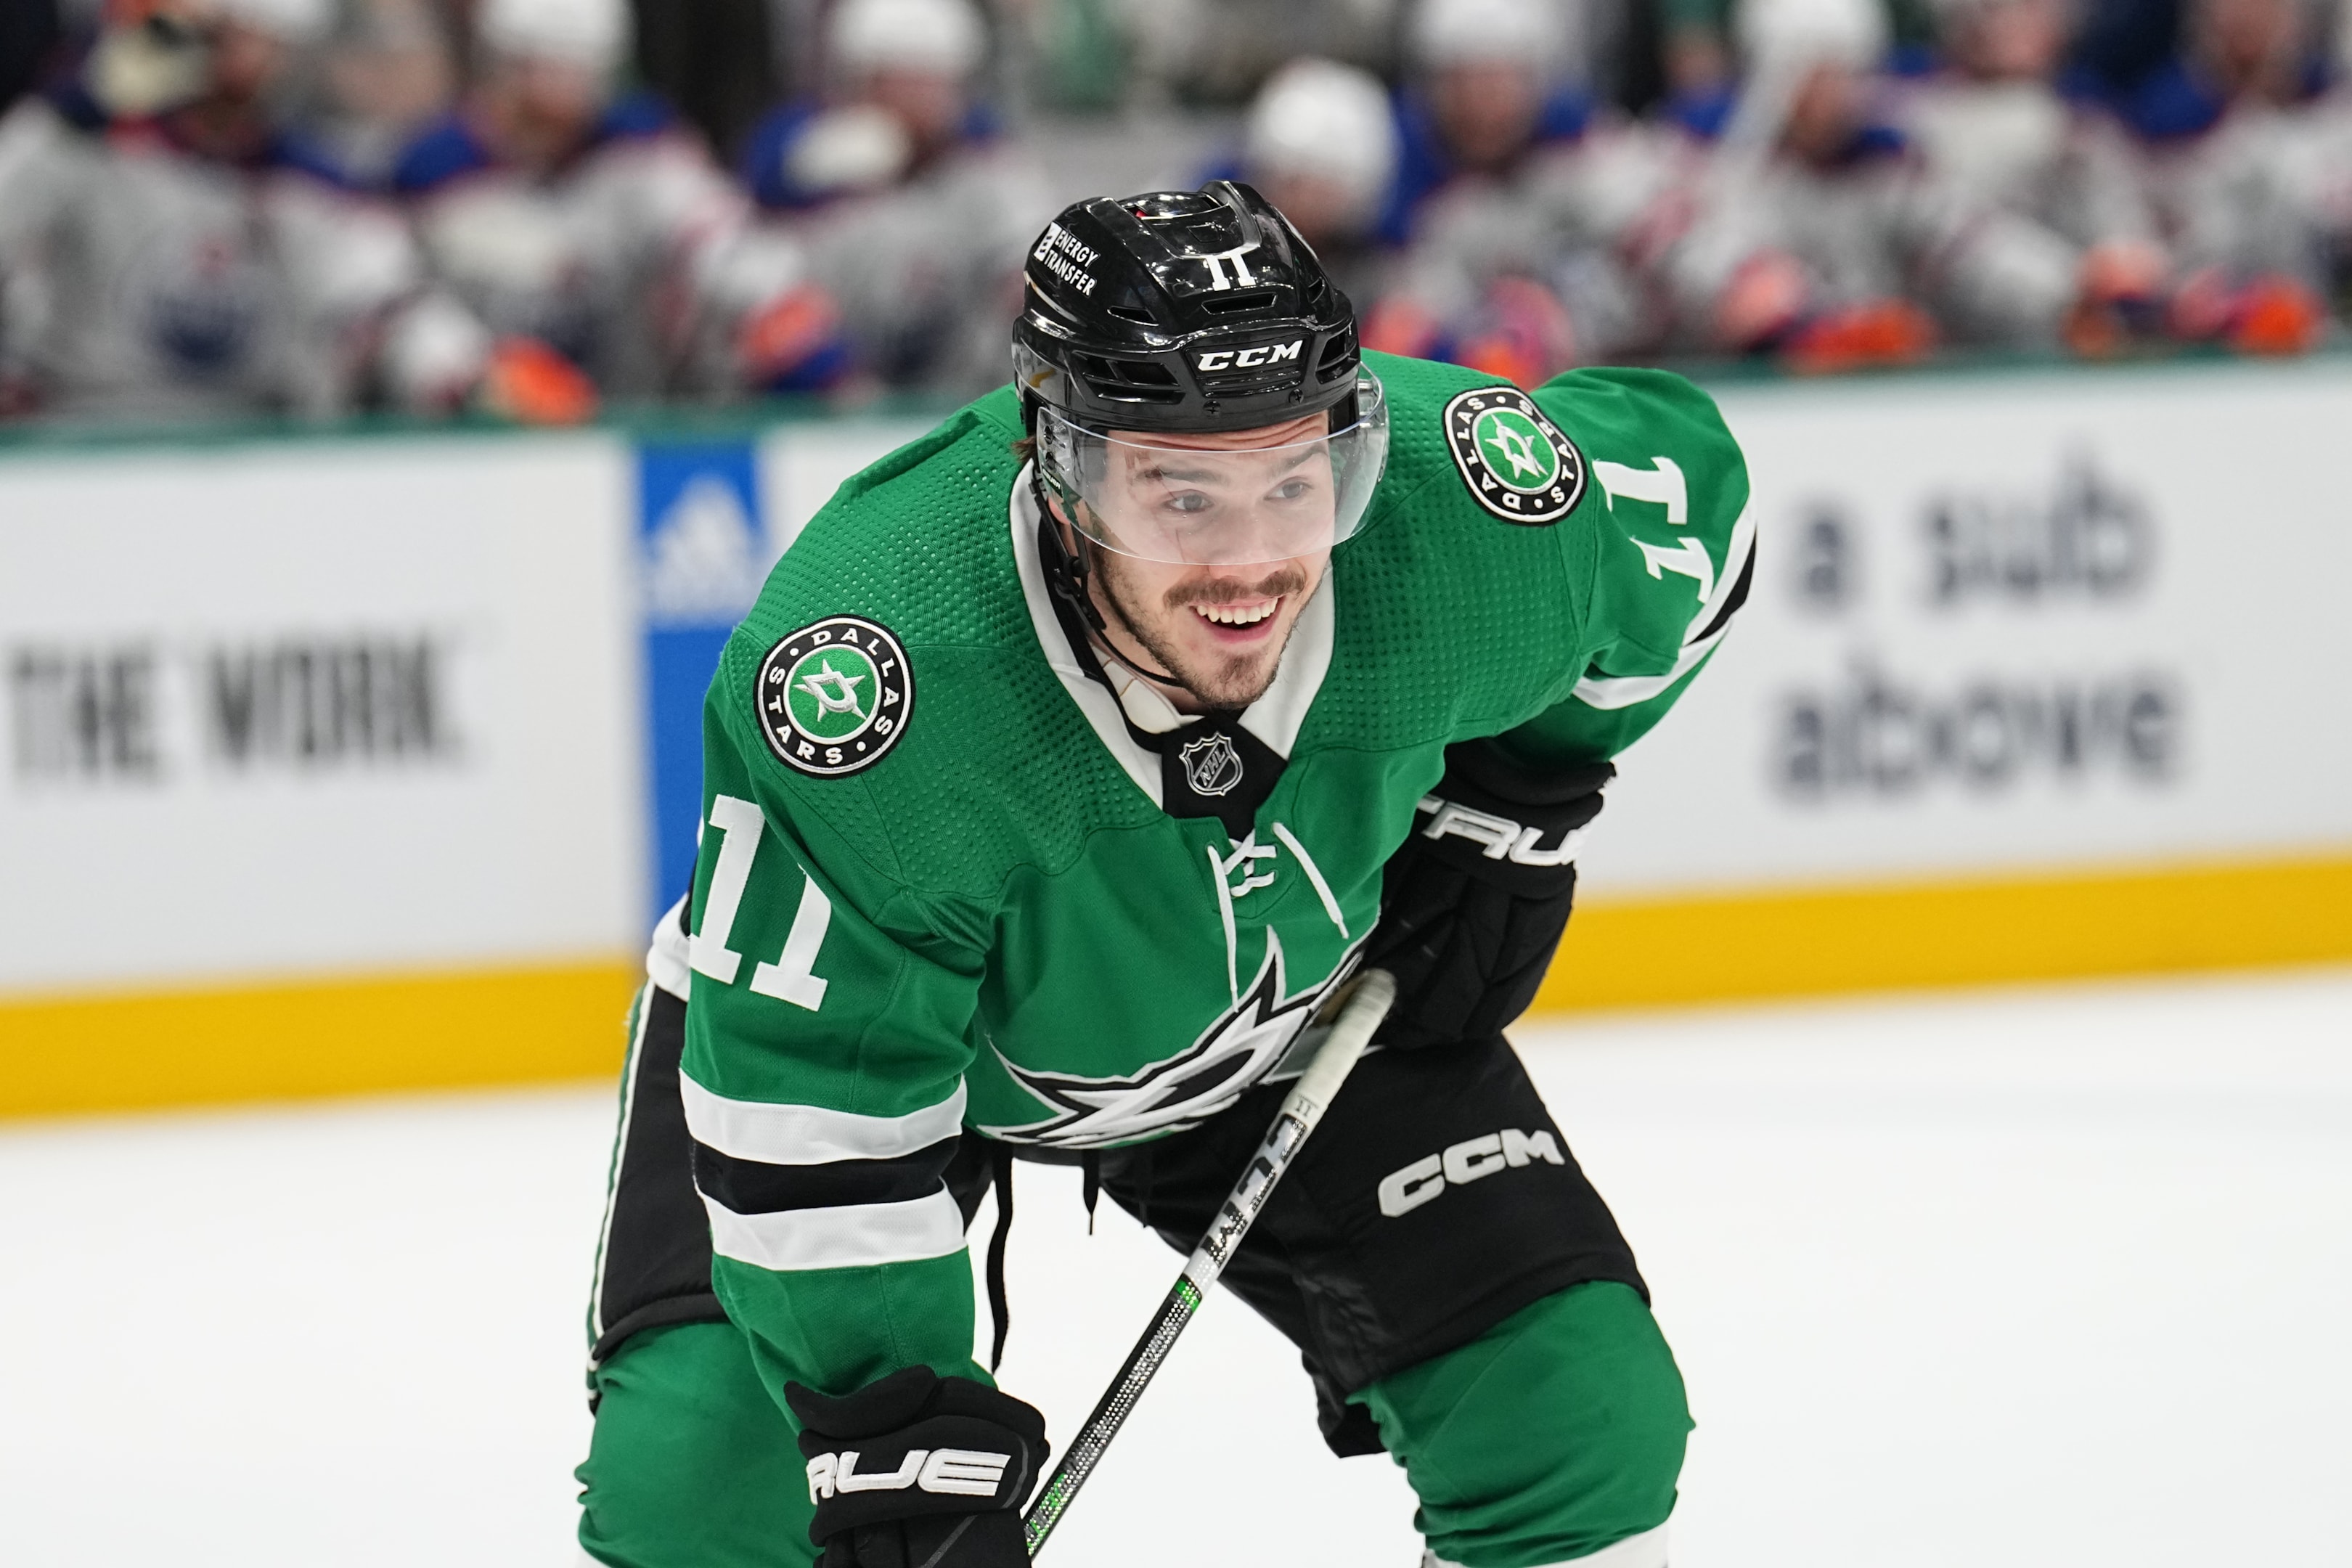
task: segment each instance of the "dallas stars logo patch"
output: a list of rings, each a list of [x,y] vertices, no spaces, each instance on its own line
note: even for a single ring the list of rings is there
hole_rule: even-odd
[[[1583,455],[1526,394],[1514,388],[1482,388],[1458,395],[1445,406],[1444,430],[1454,461],[1472,494],[1482,507],[1506,521],[1527,526],[1548,526],[1569,515],[1585,492],[1588,469]]]
[[[758,720],[770,747],[781,760],[803,773],[820,777],[845,776],[876,763],[902,736],[915,700],[911,673],[902,647],[886,627],[859,616],[830,616],[792,634],[772,647],[761,666],[755,695]]]

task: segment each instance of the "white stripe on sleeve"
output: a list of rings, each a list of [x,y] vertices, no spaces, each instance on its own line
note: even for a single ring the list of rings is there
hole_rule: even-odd
[[[1612,710],[1651,700],[1689,674],[1728,631],[1728,621],[1702,638],[1685,642],[1671,669],[1662,675],[1621,677],[1586,676],[1573,689],[1572,697],[1593,708]],[[1687,638],[1706,630],[1736,589],[1755,544],[1756,524],[1752,500],[1737,521],[1727,545],[1726,560],[1710,595],[1701,605],[1685,633]]]
[[[739,1100],[717,1095],[681,1073],[680,1087],[688,1130],[697,1142],[732,1157],[770,1164],[809,1165],[845,1160],[893,1159],[911,1154],[960,1133],[967,1092],[961,1079],[947,1100],[898,1117],[868,1116],[806,1105]]]
[[[1586,677],[1574,687],[1573,697],[1595,709],[1614,710],[1633,706],[1658,696],[1691,672],[1721,639],[1724,632],[1720,631],[1703,641],[1685,646],[1671,669],[1662,675],[1632,677]]]
[[[951,1256],[965,1247],[963,1218],[954,1199],[943,1185],[929,1196],[904,1202],[806,1208],[756,1215],[740,1215],[705,1195],[713,1248],[718,1255],[774,1271],[796,1271],[893,1264]]]

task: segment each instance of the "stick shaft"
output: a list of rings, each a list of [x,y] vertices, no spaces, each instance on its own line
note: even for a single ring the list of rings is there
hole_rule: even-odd
[[[1261,1145],[1148,1328],[1024,1518],[1029,1555],[1037,1555],[1234,1253],[1265,1201],[1353,1068],[1394,999],[1394,982],[1384,971],[1370,970],[1360,976],[1329,1037],[1286,1098]]]

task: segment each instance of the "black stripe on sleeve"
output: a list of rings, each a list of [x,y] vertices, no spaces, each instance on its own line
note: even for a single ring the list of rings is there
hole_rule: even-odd
[[[652,984],[642,993],[641,1035],[633,1056],[623,1139],[617,1155],[593,1329],[598,1334],[591,1359],[600,1363],[643,1327],[676,1321],[724,1321],[724,1313],[712,1291],[708,1220],[690,1178],[691,1141],[680,1098],[678,1068],[684,1043],[687,1003]]]
[[[809,1165],[779,1165],[734,1157],[697,1142],[693,1152],[694,1182],[702,1194],[738,1214],[761,1214],[810,1208],[911,1201],[940,1191],[942,1177],[961,1141],[951,1136],[911,1154],[891,1159],[838,1161]]]
[[[1689,638],[1689,643],[1701,641],[1717,632],[1746,602],[1751,586],[1756,552],[1752,542],[1743,561],[1739,577],[1719,610],[1697,635]]]

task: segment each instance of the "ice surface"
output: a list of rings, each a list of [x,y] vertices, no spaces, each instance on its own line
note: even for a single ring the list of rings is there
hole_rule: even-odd
[[[1584,1021],[1524,1032],[1523,1044],[1573,1145],[1634,1240],[1689,1381],[1699,1422],[1676,1527],[1677,1568],[2168,1565],[2352,1560],[2352,973],[2104,987]],[[0,1134],[0,1559],[31,1565],[554,1565],[572,1563],[569,1468],[584,1443],[580,1313],[601,1202],[611,1094],[569,1090],[15,1127]],[[1063,1564],[1411,1567],[1411,1495],[1385,1459],[1330,1460],[1314,1435],[1309,1392],[1287,1349],[1235,1301],[1207,1309],[1048,1550]],[[1045,1406],[1057,1437],[1076,1426],[1172,1277],[1178,1261],[1109,1206],[1087,1237],[1073,1173],[1024,1166],[1013,1254],[1013,1332],[1004,1381]]]

